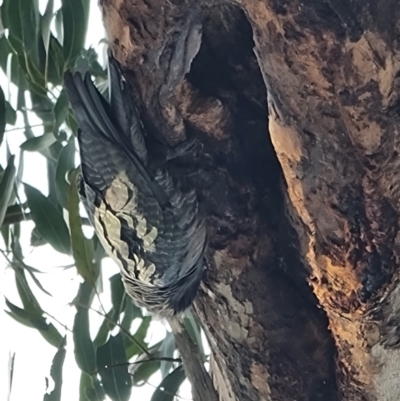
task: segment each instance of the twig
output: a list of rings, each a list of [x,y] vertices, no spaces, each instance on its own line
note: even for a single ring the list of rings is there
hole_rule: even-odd
[[[81,307],[86,308],[95,312],[102,316],[107,320],[114,324],[136,344],[141,350],[144,353],[150,358],[152,358],[153,357],[151,353],[137,340],[135,339],[133,335],[120,324],[116,322],[111,319],[105,314],[91,307],[86,305],[82,305],[78,303],[74,303],[74,305]]]
[[[70,332],[72,332],[72,330],[67,326],[61,322],[59,320],[49,313],[45,311],[42,312],[45,314],[56,322],[63,327],[64,327],[64,329]]]
[[[178,358],[158,357],[156,358],[147,359],[143,360],[140,360],[132,362],[121,363],[108,366],[103,369],[94,372],[95,374],[99,373],[108,369],[124,366],[129,366],[134,365],[151,362],[158,361],[162,361],[173,362],[182,363],[182,359]]]
[[[28,126],[20,127],[16,127],[5,130],[5,134],[6,133],[19,130],[23,130],[45,126],[49,126],[52,124],[44,123],[44,122],[40,124],[36,124]]]

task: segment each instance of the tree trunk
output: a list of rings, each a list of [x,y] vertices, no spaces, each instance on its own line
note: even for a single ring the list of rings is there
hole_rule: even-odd
[[[106,28],[115,57],[122,63],[127,78],[134,87],[146,129],[174,145],[187,138],[196,138],[205,146],[197,163],[202,168],[191,177],[207,213],[210,246],[207,272],[195,306],[213,351],[212,376],[221,400],[327,401],[340,400],[399,400],[400,331],[398,327],[400,303],[397,267],[400,254],[399,218],[400,182],[400,124],[400,7],[397,0],[251,0],[216,2],[201,0],[103,0],[101,4]]]

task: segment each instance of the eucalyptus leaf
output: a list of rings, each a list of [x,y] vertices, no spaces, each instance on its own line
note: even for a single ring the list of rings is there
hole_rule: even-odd
[[[20,323],[28,327],[34,328],[35,326],[32,321],[32,319],[36,319],[37,317],[36,315],[32,314],[17,306],[12,303],[11,303],[6,297],[5,302],[10,311],[4,311]]]
[[[175,340],[173,334],[169,331],[166,336],[162,342],[159,350],[159,354],[160,358],[172,358],[176,348],[175,345]],[[164,379],[169,373],[173,365],[173,362],[165,360],[163,360],[160,364],[160,370],[162,379]]]
[[[105,392],[113,401],[128,401],[131,393],[131,378],[128,372],[127,360],[122,336],[119,334],[116,336],[111,336],[107,343],[98,348],[96,356],[97,358],[97,369],[100,375]]]
[[[41,18],[40,24],[42,37],[46,53],[48,53],[50,36],[50,28],[53,17],[54,1],[55,0],[48,0],[45,11],[42,17]]]
[[[20,65],[26,72],[31,82],[37,83],[39,86],[43,84],[43,67],[41,64],[39,54],[39,11],[35,1],[29,0],[5,0],[4,4],[7,15],[7,26],[9,29],[9,40],[11,45],[15,50],[21,60]]]
[[[28,327],[34,328],[38,330],[45,340],[49,342],[49,344],[54,346],[58,348],[63,338],[53,324],[47,322],[43,316],[38,315],[36,311],[30,311],[21,308],[17,306],[12,303],[7,299],[5,299],[6,304],[10,311],[5,311],[6,313],[20,323]]]
[[[13,383],[14,371],[15,357],[15,353],[9,354],[8,369],[8,397],[7,401],[10,401],[11,399],[12,387]]]
[[[56,135],[61,125],[65,120],[67,116],[69,107],[69,103],[66,94],[64,90],[62,90],[58,98],[53,110],[55,124],[54,122],[53,133]]]
[[[137,367],[132,375],[133,383],[136,386],[140,386],[146,383],[152,375],[158,371],[160,367],[160,361],[154,360],[155,361],[144,362]]]
[[[73,302],[73,304],[77,307],[83,307],[87,309],[89,308],[93,300],[93,298],[95,293],[93,284],[85,281],[79,285],[78,293]]]
[[[41,317],[43,313],[42,309],[31,289],[25,275],[25,271],[20,267],[14,266],[15,275],[17,290],[25,310],[39,317]]]
[[[6,225],[4,225],[0,227],[1,236],[2,235],[5,246],[5,251],[8,252],[9,252],[10,248],[9,249],[10,237],[10,227]]]
[[[62,84],[62,73],[63,75],[65,61],[64,60],[63,49],[60,44],[58,40],[55,38],[53,34],[50,34],[50,38],[48,56],[47,77],[48,81],[55,85],[59,85]],[[56,14],[61,16],[61,13]]]
[[[29,208],[39,234],[56,250],[63,253],[70,253],[70,246],[71,248],[70,238],[67,226],[60,211],[56,209],[52,203],[41,192],[27,184],[24,184],[25,191],[27,198]]]
[[[43,150],[49,147],[54,143],[55,143],[57,139],[56,138],[52,132],[47,132],[40,136],[35,137],[27,139],[20,147],[22,150],[27,151],[35,152]]]
[[[79,198],[77,190],[76,179],[78,171],[76,169],[71,175],[71,181],[68,204],[69,218],[69,224],[71,232],[71,237],[72,251],[76,266],[78,272],[84,280],[94,284],[97,278],[99,271],[96,266],[94,254],[94,246],[93,242],[85,237],[82,230],[82,222],[79,213]]]
[[[6,121],[6,102],[4,93],[1,87],[0,88],[0,145],[2,143],[5,131]]]
[[[111,289],[111,299],[113,307],[118,314],[120,313],[122,301],[125,295],[125,291],[123,283],[121,277],[121,275],[122,274],[118,273],[109,278]]]
[[[47,242],[41,235],[38,230],[36,226],[35,226],[31,233],[30,241],[30,245],[34,247],[37,247],[42,246],[47,244]]]
[[[110,278],[112,307],[111,310],[107,313],[100,327],[94,340],[95,347],[102,345],[106,342],[109,334],[114,328],[118,322],[119,317],[122,310],[123,301],[125,297],[124,287],[122,283],[120,274],[118,273]]]
[[[5,101],[5,111],[6,123],[10,125],[15,125],[17,117],[16,111],[13,108],[8,101]]]
[[[55,103],[47,95],[39,94],[33,91],[29,92],[31,98],[32,106],[32,111],[42,120],[43,120],[46,126],[53,126],[54,119],[53,110]]]
[[[203,357],[205,357],[205,353],[201,335],[201,330],[200,326],[194,317],[192,312],[190,310],[186,310],[188,311],[185,311],[185,316],[183,320],[183,322],[184,326],[190,337],[193,343],[194,344],[198,346],[199,350]]]
[[[95,350],[90,335],[89,324],[89,320],[88,309],[81,307],[77,307],[77,312],[74,319],[73,330],[74,349],[75,357],[77,364],[82,371],[90,375],[94,373],[96,368],[96,363]]]
[[[32,279],[39,289],[47,295],[50,296],[52,296],[52,294],[45,289],[40,281],[38,280],[33,271],[29,270],[27,270],[30,275]]]
[[[99,381],[95,376],[91,376],[83,372],[82,371],[81,378],[79,387],[79,401],[103,401],[105,398],[105,394],[104,390]]]
[[[87,4],[89,4],[89,0],[62,0],[63,33],[63,45],[64,57],[68,66],[79,54],[84,45],[86,35],[88,18],[87,8]]]
[[[95,338],[93,341],[94,347],[97,348],[105,344],[107,341],[110,333],[114,328],[116,326],[118,317],[113,308],[111,308],[111,309],[106,315],[103,320],[103,321],[98,330]]]
[[[74,168],[75,164],[75,142],[74,137],[71,137],[68,142],[66,146],[64,146],[60,153],[60,155],[57,164],[55,176],[56,184],[56,191],[58,199],[60,203],[63,208],[68,209],[68,201],[70,186],[66,179],[67,173]]]
[[[12,199],[16,173],[16,169],[14,164],[15,156],[9,157],[8,163],[3,175],[0,185],[0,227],[4,220],[5,215],[11,199]]]
[[[15,268],[17,289],[20,297],[24,306],[24,309],[19,308],[11,304],[7,304],[11,311],[12,312],[22,318],[28,318],[32,327],[36,328],[44,338],[50,344],[56,347],[61,343],[62,337],[53,324],[47,322],[43,315],[43,310],[32,292],[26,279],[24,270],[20,268]]]
[[[14,52],[6,36],[2,36],[0,39],[0,66],[6,75],[9,83],[11,82],[17,85],[19,76],[19,70],[20,68],[18,64],[17,59],[14,55]],[[11,62],[10,64],[9,56],[11,56]]]
[[[164,379],[162,381],[153,394],[151,401],[173,401],[178,391],[181,384],[182,384],[186,377],[183,367],[179,366]]]
[[[62,383],[63,383],[62,376],[63,365],[65,360],[66,352],[65,346],[66,344],[66,336],[63,340],[60,345],[60,346],[55,355],[53,359],[52,364],[50,371],[50,375],[53,380],[54,384],[54,388],[51,392],[44,395],[43,401],[60,401],[61,397]]]
[[[143,347],[146,348],[144,341],[146,337],[151,321],[151,317],[147,316],[148,317],[144,317],[139,327],[135,333],[134,332],[134,337],[136,341],[134,341],[130,338],[127,335],[124,340],[125,344],[127,358],[130,359],[134,356],[142,352],[142,350],[137,343],[142,344]]]

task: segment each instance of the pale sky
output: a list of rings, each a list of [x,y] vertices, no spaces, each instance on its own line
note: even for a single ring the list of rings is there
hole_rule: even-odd
[[[50,368],[56,349],[48,344],[36,330],[23,326],[16,322],[3,312],[5,308],[4,296],[17,305],[21,305],[16,289],[13,270],[7,267],[5,259],[0,255],[0,325],[1,329],[0,350],[0,400],[6,400],[8,392],[8,360],[10,352],[16,352],[13,386],[11,401],[36,400],[41,401],[45,392],[45,377],[49,375]],[[49,245],[35,248],[29,246],[31,232],[33,225],[32,221],[22,222],[22,245],[27,254],[26,263],[43,271],[39,278],[43,286],[55,297],[50,297],[38,290],[28,276],[31,287],[43,309],[54,316],[71,329],[76,308],[68,306],[76,294],[80,280],[74,268],[66,270],[55,267],[71,264],[72,259],[53,250]],[[67,332],[67,356],[64,364],[62,401],[78,400],[79,382],[80,372],[74,360],[72,334]],[[46,167],[44,158],[36,153],[25,152],[23,181],[34,186],[47,195]],[[104,35],[100,29],[101,14],[96,0],[92,0],[86,47],[93,46],[98,52],[103,53],[103,45],[97,45]],[[119,270],[114,263],[106,259],[102,268],[104,288],[104,292],[101,296],[102,303],[107,311],[110,307],[110,298],[108,278]],[[14,130],[7,133],[6,137],[12,154],[19,156],[19,147],[25,139],[22,130]],[[144,386],[132,389],[132,400],[149,401],[155,387]],[[162,323],[156,322],[148,338],[153,344],[164,337],[165,329]],[[90,323],[94,335],[102,318],[96,313],[90,314]],[[7,96],[8,83],[4,74],[0,72],[0,84]],[[4,168],[6,161],[4,141],[0,153],[0,163]],[[186,382],[181,393],[185,398],[190,396],[190,387]],[[13,104],[16,100],[15,88],[10,87],[11,98],[7,99]],[[156,387],[159,382],[159,375],[154,375],[150,381]],[[20,115],[15,127],[6,126],[7,129],[24,126]],[[41,122],[32,114],[29,121],[32,125]],[[42,12],[48,0],[39,0]],[[44,132],[39,128],[34,130],[35,135],[40,135]],[[99,302],[94,302],[93,307],[100,311]],[[66,331],[50,319],[55,324],[62,334]],[[60,8],[60,1],[55,0],[55,9]],[[5,248],[1,237],[0,247]]]

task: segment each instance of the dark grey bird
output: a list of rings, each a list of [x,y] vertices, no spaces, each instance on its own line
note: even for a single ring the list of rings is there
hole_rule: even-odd
[[[143,126],[116,61],[110,56],[109,64],[110,102],[106,101],[94,85],[89,74],[66,72],[64,78],[65,88],[79,127],[78,138],[81,163],[81,174],[78,179],[79,193],[90,220],[105,250],[119,266],[126,291],[138,306],[144,307],[151,313],[165,317],[172,316],[188,308],[194,300],[203,274],[206,243],[206,229],[195,191],[185,190],[175,176],[169,173],[167,167],[153,162],[151,151],[147,149]]]

